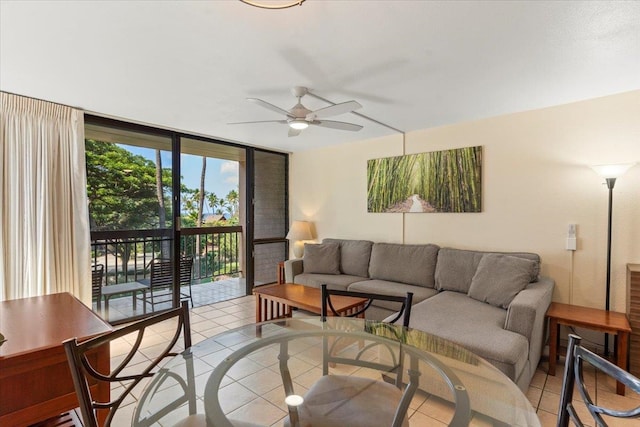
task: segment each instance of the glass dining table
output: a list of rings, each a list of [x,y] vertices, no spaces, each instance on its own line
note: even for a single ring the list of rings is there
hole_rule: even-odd
[[[535,411],[522,391],[501,372],[486,361],[454,343],[418,330],[355,318],[330,317],[324,322],[318,317],[295,317],[239,327],[209,338],[193,346],[167,362],[146,385],[134,409],[132,426],[174,426],[186,421],[191,425],[223,427],[262,426],[290,426],[315,425],[309,421],[309,402],[305,401],[320,379],[327,375],[367,378],[372,384],[385,382],[396,386],[403,393],[400,399],[375,403],[380,406],[389,405],[391,413],[400,413],[395,425],[412,426],[411,417],[418,404],[429,399],[437,401],[437,420],[450,426],[466,426],[472,423],[503,426],[541,426]],[[342,413],[381,409],[359,405],[349,408],[359,391],[325,393],[322,411],[338,416]],[[307,412],[307,419],[303,424],[300,419]],[[341,425],[340,420],[334,418],[334,425]]]

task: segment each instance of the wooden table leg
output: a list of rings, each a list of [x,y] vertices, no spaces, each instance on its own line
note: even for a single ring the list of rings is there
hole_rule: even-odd
[[[624,331],[620,331],[617,336],[617,364],[621,369],[627,370],[627,352],[629,336],[628,332]],[[618,395],[625,396],[625,385],[618,381],[616,385],[616,391]]]
[[[558,331],[559,327],[557,319],[553,318],[550,318],[550,323],[549,328],[550,332],[549,347],[549,363],[548,374],[555,377],[556,370],[556,366],[557,350],[559,334]]]
[[[263,317],[262,308],[263,300],[260,294],[256,294],[256,323],[263,321]]]

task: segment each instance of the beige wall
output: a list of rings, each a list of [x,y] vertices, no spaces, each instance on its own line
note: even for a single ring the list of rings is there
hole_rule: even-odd
[[[586,165],[609,163],[640,162],[640,90],[576,103],[408,133],[404,142],[404,152],[408,154],[478,145],[483,146],[483,212],[462,214],[367,214],[366,191],[366,160],[403,154],[403,138],[397,135],[293,154],[290,161],[291,218],[314,221],[318,237],[359,238],[377,241],[415,243],[435,243],[442,246],[487,250],[539,252],[543,261],[542,273],[555,278],[557,285],[553,300],[604,308],[608,194],[604,180]],[[612,310],[625,311],[626,263],[640,263],[640,165],[636,165],[617,181],[614,192],[614,220],[612,266]],[[578,224],[578,250],[573,254],[564,247],[569,223]]]

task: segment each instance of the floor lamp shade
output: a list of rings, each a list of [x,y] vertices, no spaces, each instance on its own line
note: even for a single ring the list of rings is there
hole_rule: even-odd
[[[294,255],[298,258],[302,257],[304,252],[304,245],[303,241],[313,239],[311,231],[310,223],[306,221],[293,221],[286,237],[289,240],[293,243],[293,251]]]
[[[605,179],[609,193],[608,204],[608,222],[607,245],[606,281],[605,307],[606,311],[610,311],[610,298],[611,276],[612,221],[613,205],[613,190],[615,185],[616,179],[625,173],[631,167],[636,163],[627,163],[625,164],[621,164],[599,165],[591,166],[593,170]],[[608,334],[605,334],[605,355],[608,355]]]

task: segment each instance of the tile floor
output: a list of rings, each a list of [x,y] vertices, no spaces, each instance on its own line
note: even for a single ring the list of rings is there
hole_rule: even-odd
[[[244,278],[230,278],[192,285],[191,292],[194,306],[198,307],[214,303],[220,301],[224,301],[241,297],[246,294],[246,283]],[[116,322],[137,315],[143,315],[143,303],[140,295],[138,292],[138,299],[136,303],[133,296],[123,296],[115,298],[111,298],[109,302],[109,311],[107,316],[104,302],[102,305],[102,310],[98,312],[95,300],[93,303],[93,310],[100,314],[104,318],[111,322]],[[170,303],[156,305],[154,309],[159,310],[170,308]],[[151,305],[147,304],[147,309],[150,309]],[[186,292],[186,286],[182,288]]]
[[[255,301],[253,295],[193,308],[191,312],[191,325],[194,344],[226,330],[255,322]],[[543,357],[526,394],[535,409],[543,426],[555,426],[561,386],[562,358],[559,363],[556,377],[547,375],[547,360]],[[422,395],[415,398],[411,405],[409,422],[411,427],[434,426],[445,426],[447,418],[445,405],[436,398]],[[598,378],[594,372],[586,377],[595,384],[597,402],[606,402],[621,409],[640,405],[640,396],[624,397],[615,394],[615,383]],[[129,425],[133,411],[135,400],[140,395],[140,391],[134,391],[133,396],[127,399],[126,404],[119,412],[113,425],[120,426]],[[152,357],[154,345],[166,335],[166,331],[158,330],[156,336],[147,336],[142,352],[147,357]],[[263,393],[267,407],[260,409],[264,411],[272,410],[277,414],[280,400],[274,390]],[[112,344],[112,365],[120,361],[129,345],[125,342]],[[609,426],[640,426],[639,420],[624,420],[610,419]],[[275,414],[273,426],[282,426],[282,419]],[[486,425],[486,423],[475,422],[471,425]],[[270,396],[274,396],[274,401],[268,404]],[[582,419],[591,421],[586,415]]]

